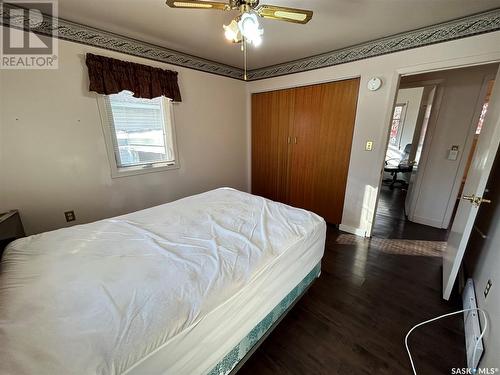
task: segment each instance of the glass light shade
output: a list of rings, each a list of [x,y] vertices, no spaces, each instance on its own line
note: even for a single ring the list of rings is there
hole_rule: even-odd
[[[257,15],[253,13],[246,12],[242,14],[241,18],[238,23],[238,27],[241,33],[245,38],[249,42],[256,46],[260,45],[262,41],[263,30],[259,24]]]
[[[241,37],[237,22],[234,20],[228,25],[223,25],[224,32],[225,38],[229,41],[233,42],[237,42],[240,41]]]

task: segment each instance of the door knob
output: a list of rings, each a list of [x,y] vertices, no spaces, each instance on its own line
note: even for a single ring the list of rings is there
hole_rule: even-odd
[[[476,196],[473,194],[471,195],[464,195],[463,194],[462,199],[470,201],[473,205],[478,206],[482,203],[491,203],[491,200]]]

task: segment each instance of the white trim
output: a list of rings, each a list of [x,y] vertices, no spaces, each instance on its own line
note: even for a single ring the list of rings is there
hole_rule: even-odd
[[[326,83],[330,83],[342,81],[359,78],[361,81],[361,74],[358,73],[354,74],[350,74],[342,75],[333,78],[331,77],[313,79],[307,82],[298,83],[294,82],[285,82],[274,85],[270,88],[255,89],[250,86],[248,88],[248,94],[250,97],[250,103],[252,94],[255,94],[283,90],[287,89],[304,87],[322,84]],[[270,79],[271,78],[267,78],[263,81]],[[361,91],[361,85],[360,88]]]
[[[438,220],[431,219],[423,217],[417,216],[413,216],[412,220],[411,221],[416,223],[425,225],[433,227],[443,229],[447,229],[442,227],[442,221]]]
[[[378,156],[380,165],[379,181],[376,187],[376,195],[373,210],[369,213],[364,221],[366,228],[366,236],[371,237],[376,218],[376,213],[378,209],[379,200],[384,176],[385,159],[390,138],[390,131],[392,123],[394,108],[397,102],[397,99],[401,77],[401,74],[393,74],[391,80],[387,82],[389,92],[388,97],[393,99],[389,107],[385,108],[385,119],[384,123],[387,124],[383,130],[385,142],[382,143],[383,149],[382,147],[383,152],[380,152]],[[356,119],[358,115],[359,106],[356,113]],[[344,201],[344,213],[345,209],[346,201]],[[349,164],[349,169],[351,168],[351,164]],[[348,176],[348,183],[349,181],[349,174]]]
[[[345,232],[353,234],[359,236],[364,237],[368,237],[366,236],[366,232],[364,229],[360,228],[355,228],[347,225],[341,224],[340,223],[339,228],[340,230]]]
[[[246,85],[246,120],[245,118],[246,124],[246,134],[247,138],[246,147],[247,147],[246,154],[247,159],[246,163],[247,169],[247,192],[252,193],[252,94],[248,88],[248,85]]]
[[[163,172],[169,170],[179,169],[180,165],[177,148],[176,135],[172,101],[164,97],[164,103],[168,103],[168,105],[163,105],[164,116],[169,119],[170,127],[171,132],[168,132],[167,136],[171,137],[172,146],[175,160],[173,162],[155,163],[151,165],[143,166],[118,167],[116,160],[114,142],[115,138],[111,130],[112,128],[109,123],[109,116],[106,101],[106,96],[96,94],[96,98],[98,106],[102,129],[105,142],[109,165],[110,165],[111,178],[117,178],[157,172]]]

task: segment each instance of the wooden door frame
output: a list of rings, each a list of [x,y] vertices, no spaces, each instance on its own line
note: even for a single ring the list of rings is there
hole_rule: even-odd
[[[418,67],[409,67],[398,69],[392,82],[392,91],[389,96],[393,98],[391,107],[388,111],[391,115],[391,119],[387,122],[384,146],[384,150],[386,151],[389,143],[390,133],[390,129],[392,118],[392,111],[397,101],[398,92],[401,87],[401,78],[407,76],[459,69],[492,64],[500,64],[500,57],[497,58],[480,60],[478,61],[473,58],[466,58],[460,59],[454,64],[452,63],[448,65],[446,63],[442,62],[426,64],[426,66]],[[375,222],[381,191],[384,168],[384,162],[382,162],[380,173],[380,178],[377,190],[376,200],[372,218],[371,219],[370,226],[366,232],[365,236],[370,237]],[[439,91],[435,94],[439,98],[442,94],[438,96]],[[500,85],[500,82],[495,82],[495,85]],[[448,223],[451,227],[452,222]],[[424,142],[428,142],[427,138]],[[422,156],[425,154],[422,151]]]

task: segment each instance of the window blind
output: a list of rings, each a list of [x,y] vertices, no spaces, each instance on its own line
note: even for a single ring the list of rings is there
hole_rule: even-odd
[[[145,99],[133,97],[131,92],[124,91],[118,94],[110,95],[106,97],[108,121],[113,139],[116,162],[118,167],[145,166],[157,163],[174,163],[173,147],[171,143],[171,129],[164,105],[169,105],[165,98]]]

